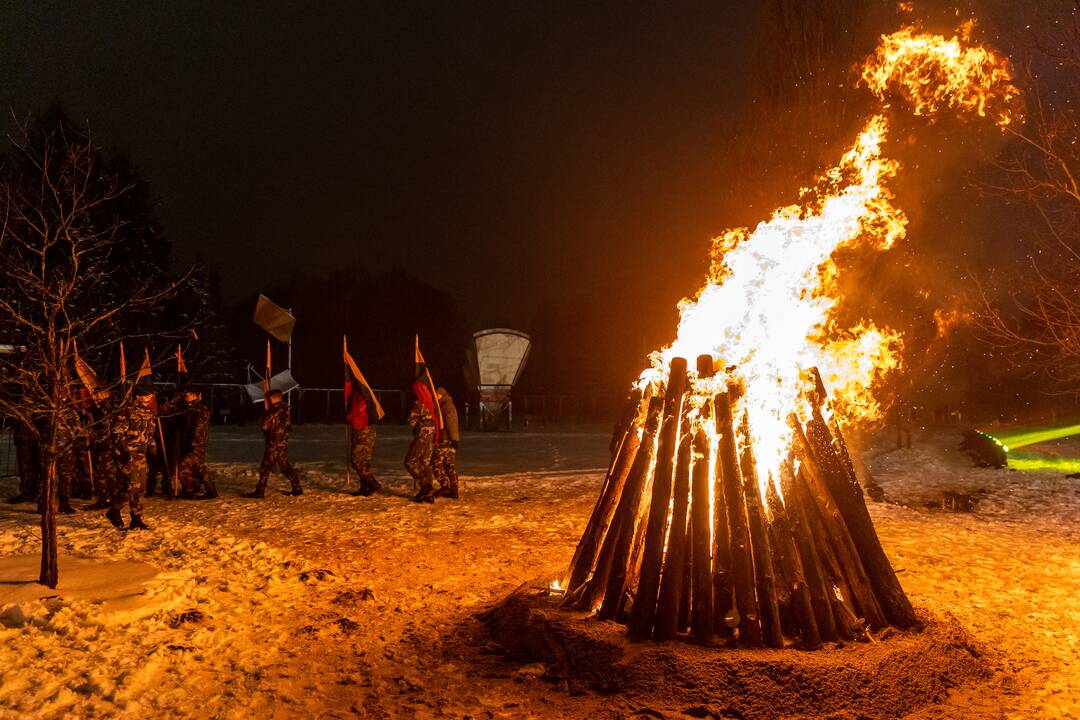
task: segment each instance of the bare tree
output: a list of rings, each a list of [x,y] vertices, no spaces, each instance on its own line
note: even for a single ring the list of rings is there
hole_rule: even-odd
[[[65,438],[71,438],[79,422],[73,376],[75,346],[91,354],[118,339],[124,316],[151,309],[176,292],[178,282],[161,283],[158,277],[136,284],[115,282],[121,271],[127,225],[115,211],[118,200],[131,189],[104,168],[89,136],[66,125],[53,126],[22,124],[13,138],[0,177],[0,263],[4,277],[0,290],[0,332],[26,352],[0,356],[0,414],[28,426],[42,449],[42,552],[39,582],[53,588],[58,582],[56,530],[58,455]]]
[[[1027,74],[1028,116],[1024,125],[1008,130],[1016,140],[1013,150],[1000,165],[1003,182],[991,186],[1029,217],[1025,262],[1017,272],[1007,274],[1002,282],[1008,289],[997,294],[980,286],[984,310],[978,320],[983,334],[993,345],[1011,354],[1017,364],[1042,370],[1068,392],[1080,392],[1080,115],[1076,106],[1080,101],[1080,0],[1071,3],[1054,5],[1055,11],[1040,18],[1040,30],[1032,48]]]

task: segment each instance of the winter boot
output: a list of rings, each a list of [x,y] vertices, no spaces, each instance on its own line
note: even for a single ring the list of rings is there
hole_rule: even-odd
[[[112,507],[106,512],[105,516],[114,526],[120,529],[124,527],[120,510],[119,508]]]
[[[65,500],[59,503],[58,511],[63,514],[73,514],[76,512],[75,508],[71,506],[70,502]]]
[[[129,530],[133,530],[140,529],[148,530],[149,528],[143,521],[141,515],[132,515],[130,521],[128,528]]]
[[[251,498],[265,498],[265,493],[263,487],[258,487],[251,492],[245,494],[244,497]]]
[[[218,493],[215,486],[209,483],[206,487],[204,492],[195,499],[206,500],[213,499],[219,497]]]
[[[431,484],[426,484],[420,488],[420,489],[416,496],[414,496],[413,501],[420,503],[434,503],[435,491]]]
[[[286,495],[293,496],[303,496],[304,492],[301,486],[296,486]]]

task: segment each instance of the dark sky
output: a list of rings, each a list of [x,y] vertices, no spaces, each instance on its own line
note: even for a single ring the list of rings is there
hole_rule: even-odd
[[[0,102],[19,116],[40,111],[56,99],[90,125],[99,143],[129,152],[159,199],[161,219],[182,260],[199,256],[222,273],[227,298],[236,299],[298,269],[316,273],[342,263],[377,269],[399,264],[456,296],[472,325],[525,322],[540,301],[562,301],[635,282],[671,316],[675,299],[694,290],[707,266],[707,240],[731,223],[724,217],[724,159],[745,94],[754,18],[744,3],[482,3],[54,2],[8,3],[0,13]]]

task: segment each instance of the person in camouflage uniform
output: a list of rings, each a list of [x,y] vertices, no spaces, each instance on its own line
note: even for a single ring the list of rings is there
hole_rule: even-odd
[[[142,498],[148,474],[147,454],[156,430],[155,405],[152,389],[146,387],[137,389],[134,399],[125,404],[118,413],[112,428],[112,436],[120,472],[110,508],[106,516],[117,528],[123,528],[121,510],[125,503],[129,506],[130,516],[129,529],[148,529],[142,518]]]
[[[291,496],[303,495],[299,473],[288,461],[288,434],[291,429],[290,408],[283,403],[283,396],[280,390],[274,390],[269,393],[270,406],[264,413],[261,420],[265,441],[264,455],[261,463],[258,483],[254,491],[245,496],[259,499],[265,497],[265,491],[271,471],[277,466],[291,483]]]
[[[380,489],[381,485],[374,476],[371,469],[373,450],[376,439],[376,430],[372,422],[372,416],[376,408],[371,408],[363,394],[359,391],[350,373],[346,370],[345,387],[346,421],[350,429],[350,464],[357,474],[361,486],[352,494],[358,496],[370,496]]]
[[[181,435],[180,440],[179,475],[183,497],[205,499],[218,498],[218,493],[209,473],[205,460],[209,434],[211,416],[209,409],[202,399],[201,391],[188,389],[183,394],[184,410],[178,423]]]
[[[456,468],[456,455],[460,436],[457,411],[452,399],[444,388],[440,387],[437,391],[439,406],[443,421],[443,433],[434,451],[432,464],[434,474],[440,486],[438,496],[457,500],[459,496],[458,478]]]
[[[78,387],[76,391],[76,423],[73,429],[73,447],[75,470],[71,493],[72,497],[82,499],[91,499],[93,495],[92,472],[90,465],[90,433],[89,429],[90,421],[89,412],[92,402],[90,394],[85,387]]]
[[[435,421],[431,409],[422,400],[422,390],[417,388],[418,381],[414,388],[417,398],[411,409],[407,422],[413,431],[414,437],[404,460],[405,469],[421,487],[413,500],[419,502],[433,503],[437,482],[433,472],[432,461],[436,437]]]
[[[115,412],[115,406],[108,391],[103,390],[95,393],[94,403],[89,409],[89,425],[90,465],[93,488],[96,501],[85,509],[92,510],[106,509],[111,507],[113,495],[116,491],[118,471],[114,451],[112,428]]]
[[[15,447],[19,483],[17,495],[8,499],[9,503],[15,504],[36,501],[38,496],[42,471],[40,449],[32,428],[25,423],[16,421],[13,428],[13,436]]]

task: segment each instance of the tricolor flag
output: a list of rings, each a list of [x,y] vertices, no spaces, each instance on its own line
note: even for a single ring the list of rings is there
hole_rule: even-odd
[[[263,383],[264,410],[269,410],[271,406],[269,395],[271,389],[270,385],[271,369],[271,346],[268,338],[266,348],[266,362],[265,373]]]
[[[417,333],[415,341],[415,379],[413,387],[418,397],[428,408],[434,420],[435,426],[435,441],[438,442],[444,426],[435,385],[419,347],[419,337]]]
[[[76,373],[82,384],[93,397],[96,397],[103,384],[91,366],[86,361],[82,359],[78,352],[77,346],[73,342],[74,350],[74,361]]]
[[[177,384],[178,390],[187,385],[188,375],[188,370],[183,358],[180,344],[178,344],[176,352],[177,368]]]
[[[369,408],[374,408],[378,420],[384,419],[385,413],[375,394],[347,349],[347,338],[343,336],[343,356],[346,369],[350,376],[350,381],[353,387],[353,391],[359,391],[366,402]],[[346,390],[346,401],[350,392],[347,385]]]
[[[135,377],[134,383],[132,385],[132,389],[144,388],[148,390],[151,395],[154,392],[152,379],[153,373],[152,365],[150,360],[148,348],[144,348],[144,359]]]

